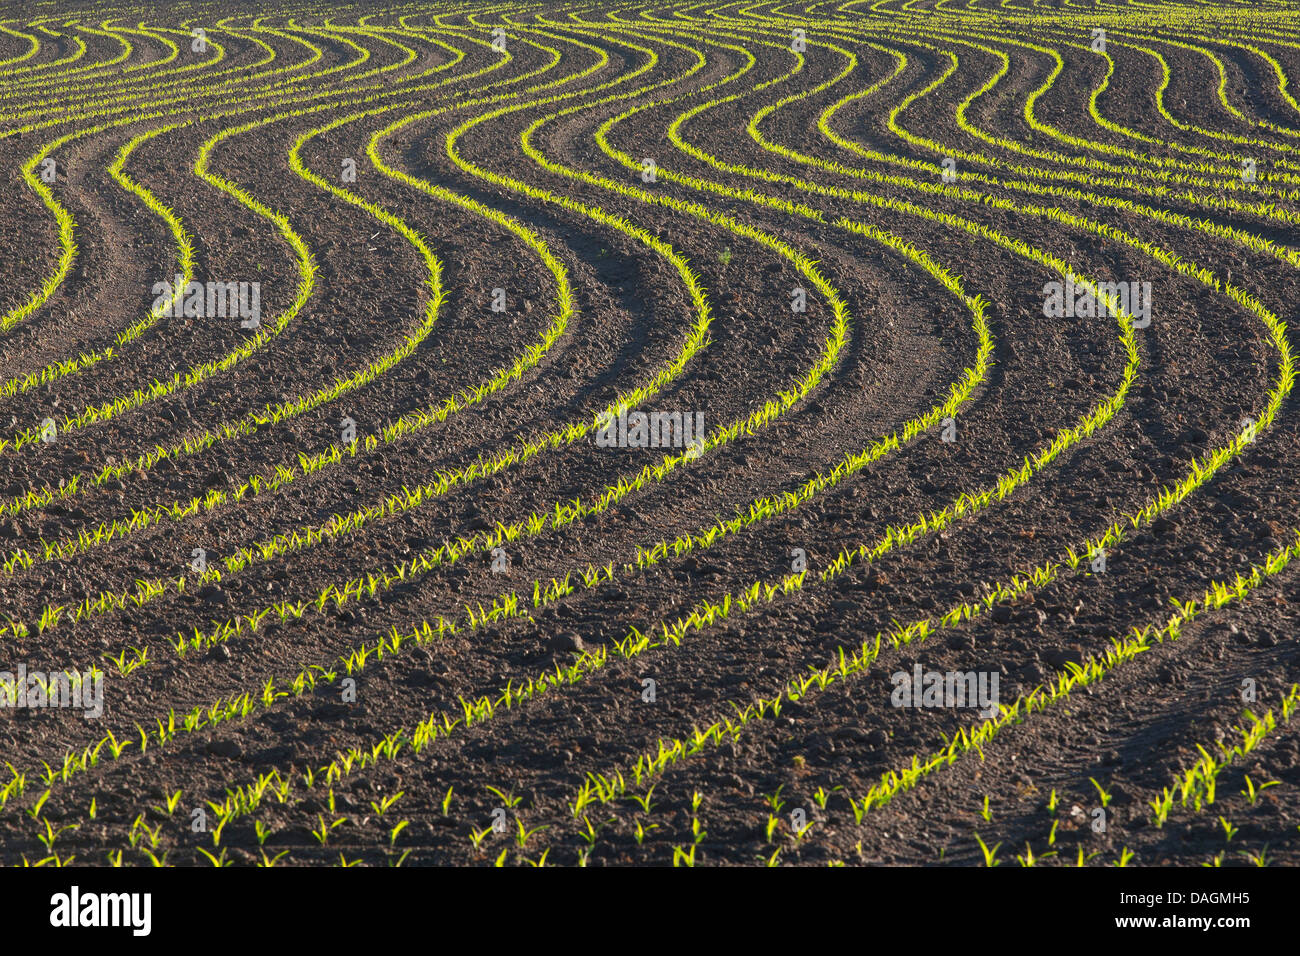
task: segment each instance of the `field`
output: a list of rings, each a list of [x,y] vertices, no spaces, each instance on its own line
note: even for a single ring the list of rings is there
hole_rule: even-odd
[[[1292,324],[1300,281],[1300,5],[923,0],[727,3],[73,3],[0,4],[0,445],[0,863],[23,866],[833,865],[1256,866],[1300,864],[1300,532]]]

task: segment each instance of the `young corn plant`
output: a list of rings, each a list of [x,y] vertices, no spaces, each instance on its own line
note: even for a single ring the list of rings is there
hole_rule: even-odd
[[[392,807],[404,795],[404,791],[400,791],[390,796],[383,797],[378,801],[371,801],[371,807],[375,811],[376,815],[382,818]]]
[[[517,830],[515,838],[516,845],[521,849],[526,848],[528,841],[532,836],[549,828],[549,824],[530,829],[525,828],[521,818],[515,817]]]
[[[1057,855],[1055,851],[1051,851],[1041,855],[1035,855],[1030,844],[1026,842],[1024,854],[1017,854],[1016,859],[1019,864],[1023,867],[1032,867],[1037,865],[1040,861]]]
[[[1267,788],[1280,785],[1278,781],[1267,781],[1257,786],[1249,775],[1245,775],[1244,780],[1247,788],[1239,792],[1243,795],[1247,796],[1251,806],[1255,805],[1260,794]]]
[[[1259,868],[1263,868],[1269,866],[1269,860],[1267,852],[1268,848],[1267,843],[1264,847],[1257,851],[1239,850],[1238,854],[1242,856],[1252,865]]]
[[[978,833],[974,833],[975,837],[980,847],[983,857],[985,867],[995,867],[1000,865],[1000,861],[997,860],[997,854],[999,849],[1002,844],[1000,842],[995,844],[991,848],[987,846]]]

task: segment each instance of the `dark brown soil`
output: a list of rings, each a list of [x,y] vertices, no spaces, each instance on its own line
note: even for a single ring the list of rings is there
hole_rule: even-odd
[[[260,282],[263,326],[291,314],[285,330],[225,369],[76,429],[65,419],[235,353],[253,335],[232,318],[165,318],[105,361],[1,399],[0,546],[34,558],[0,573],[1,614],[29,628],[0,638],[0,671],[104,670],[103,718],[68,709],[0,708],[0,760],[25,777],[0,808],[0,861],[190,865],[486,864],[957,864],[1025,862],[1196,866],[1300,863],[1300,737],[1285,705],[1300,681],[1294,566],[1072,692],[859,814],[864,793],[982,723],[971,708],[894,706],[895,673],[995,674],[1006,707],[1130,636],[1289,547],[1296,551],[1297,406],[1265,316],[1295,324],[1295,114],[1270,66],[1241,44],[1266,50],[1292,79],[1300,68],[1281,10],[1231,20],[1106,19],[1113,74],[1097,110],[1132,136],[1097,124],[1086,105],[1107,71],[1079,17],[845,12],[810,14],[802,69],[790,48],[791,12],[616,9],[553,5],[504,20],[492,4],[441,14],[359,3],[308,26],[266,8],[227,0],[200,6],[225,59],[186,73],[200,55],[141,37],[130,60],[104,67],[122,48],[89,31],[80,67],[53,65],[74,48],[53,40],[0,75],[0,161],[14,173],[1,197],[0,309],[17,309],[58,268],[58,221],[19,173],[28,158],[62,136],[52,194],[77,224],[69,275],[0,341],[3,381],[114,343],[180,267],[168,224],[107,172],[124,143],[154,127],[123,167],[193,236],[196,280]],[[1098,280],[1150,282],[1153,321],[1136,333],[1138,372],[1116,413],[1004,495],[936,528],[932,516],[1035,457],[1122,388],[1128,354],[1114,317],[1046,317],[1043,286],[1062,277],[1045,255]],[[971,309],[901,249],[918,249],[986,302],[992,364],[957,412],[955,442],[936,424],[794,506],[676,551],[673,542],[800,489],[942,403],[980,354]],[[701,318],[680,262],[687,262],[711,310],[705,343],[639,409],[703,413],[707,433],[749,422],[695,460],[675,449],[598,447],[590,426],[598,411],[672,367]],[[425,321],[434,277],[394,216],[437,256],[443,300],[428,338],[374,380],[279,421],[233,427],[381,362]],[[1273,724],[1254,748],[1223,763],[1213,801],[1179,803],[1157,827],[1151,802],[1268,711]],[[1134,524],[1129,517],[1262,417],[1280,387],[1275,418],[1181,500]],[[470,394],[543,340],[559,309],[561,284],[505,216],[561,262],[574,302],[565,330],[521,373],[478,397]],[[342,601],[321,592],[387,573],[460,537],[469,551]],[[885,634],[875,661],[791,700],[790,684]],[[1043,566],[1056,577],[950,627],[941,616]],[[157,596],[71,621],[83,599],[134,591],[139,580],[166,582]],[[924,517],[926,527],[876,557],[819,577],[836,560]],[[778,695],[782,706],[692,749],[691,736]],[[1119,520],[1103,574],[1063,564]],[[739,608],[752,584],[779,585],[801,552],[810,570],[802,586]],[[841,148],[818,127],[823,111],[890,74],[907,57],[896,79],[833,112],[830,127],[869,155]],[[246,715],[188,730],[184,716],[248,694]],[[300,462],[340,444],[342,419],[353,419],[361,443],[308,475]],[[446,419],[379,442],[387,425],[457,399]],[[372,136],[413,114],[425,114],[374,145],[384,164],[431,189],[386,174],[366,156]],[[102,469],[189,441],[195,446],[94,483]],[[725,597],[730,613],[668,637],[677,620]],[[637,782],[637,765],[679,742],[680,758]],[[845,342],[837,348],[835,303],[814,285],[811,262],[844,306]],[[13,443],[49,415],[61,426],[54,442]],[[235,492],[280,467],[294,477],[276,491]],[[172,644],[241,620],[240,628],[179,654]],[[220,580],[194,581],[194,548],[223,568]],[[960,189],[936,190],[943,156],[956,155]],[[541,447],[500,468],[464,472],[533,441]],[[293,171],[289,154],[301,141],[300,162],[355,203]],[[931,634],[896,647],[889,636],[927,618]],[[458,480],[408,506],[407,492],[451,474]],[[840,217],[896,236],[892,245],[840,226]],[[627,788],[609,801],[579,797],[618,778]],[[235,126],[209,153],[209,182],[194,170],[206,143]],[[103,19],[73,5],[61,30]],[[1241,186],[1239,157],[1255,157],[1259,180]],[[573,590],[535,603],[532,596],[566,577]],[[416,752],[411,738],[424,720],[440,732]],[[247,547],[257,556],[237,571],[218,563]],[[175,505],[145,527],[125,527],[134,515]],[[487,535],[518,522],[498,555]],[[504,23],[509,62],[488,44]],[[54,627],[37,627],[46,606],[64,609]],[[338,515],[380,510],[337,532]],[[516,613],[483,616],[513,592]],[[659,165],[654,184],[638,175],[643,156]],[[162,4],[146,24],[175,25]],[[0,60],[27,46],[4,36]]]

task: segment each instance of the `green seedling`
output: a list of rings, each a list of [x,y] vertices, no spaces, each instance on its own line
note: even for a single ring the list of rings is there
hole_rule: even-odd
[[[991,848],[987,846],[978,833],[975,833],[975,838],[979,844],[984,858],[984,865],[989,868],[999,866],[1000,862],[997,859],[997,852],[1001,845],[1001,841]]]
[[[516,816],[516,824],[517,828],[516,839],[516,843],[521,849],[525,847],[531,836],[544,830],[549,829],[549,825],[545,825],[531,829],[526,829],[520,819]]]
[[[855,802],[851,796],[848,798],[856,824],[860,826],[865,815],[869,807],[868,801],[864,799],[860,802]]]
[[[1268,848],[1266,844],[1262,849],[1257,852],[1245,851],[1247,850],[1238,851],[1239,855],[1243,856],[1253,865],[1260,868],[1267,867],[1269,864],[1267,853]]]
[[[47,853],[53,853],[53,844],[61,834],[70,830],[75,830],[79,828],[78,825],[66,825],[56,830],[47,818],[41,821],[45,827],[45,834],[37,834],[37,839],[46,849]]]
[[[633,795],[629,795],[629,799],[642,809],[646,814],[650,814],[653,808],[653,804],[651,799],[656,785],[652,784],[642,796]]]
[[[174,815],[182,794],[180,789],[173,794],[165,797],[165,807],[155,805],[153,809],[159,812],[161,815],[170,816]]]
[[[585,814],[583,815],[584,830],[579,835],[588,843],[589,847],[593,847],[600,832],[604,827],[614,822],[616,818],[610,817],[598,826],[594,826]]]
[[[495,795],[502,803],[504,807],[511,809],[515,807],[521,802],[522,798],[514,796],[513,791],[508,795],[496,788],[488,785],[486,789]]]
[[[1048,852],[1040,856],[1035,856],[1029,843],[1026,842],[1025,854],[1015,857],[1022,867],[1033,867],[1040,861],[1057,855],[1055,851]]]
[[[397,838],[401,831],[409,825],[409,820],[405,820],[396,824],[390,831],[390,846],[394,846]]]
[[[328,836],[333,830],[346,822],[346,817],[340,817],[336,819],[331,823],[327,824],[324,819],[323,815],[318,815],[319,827],[310,831],[322,846],[326,844]]]
[[[371,801],[370,805],[377,815],[382,818],[393,805],[404,795],[404,791],[400,791],[395,794],[387,797],[382,797],[379,802]]]
[[[24,811],[34,820],[39,820],[40,812],[46,801],[49,799],[51,791],[48,788],[35,803]]]
[[[819,786],[813,796],[814,801],[820,809],[825,810],[827,805],[830,794],[843,789],[842,785],[834,787],[830,791],[826,791],[823,787]]]
[[[774,814],[779,814],[786,801],[779,799],[784,786],[782,783],[773,794],[765,796],[765,799],[771,808]]]
[[[1244,779],[1246,785],[1246,789],[1239,792],[1248,797],[1250,804],[1253,805],[1257,802],[1258,797],[1266,788],[1280,785],[1279,781],[1269,781],[1256,786],[1249,775],[1245,775]]]
[[[233,860],[226,860],[227,848],[221,848],[220,853],[215,856],[206,849],[199,847],[198,852],[208,859],[211,865],[216,868],[225,868],[233,866]]]

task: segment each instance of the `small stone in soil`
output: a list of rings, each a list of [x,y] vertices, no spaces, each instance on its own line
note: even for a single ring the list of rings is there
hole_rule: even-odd
[[[552,637],[551,644],[553,650],[558,653],[571,652],[582,652],[585,648],[583,640],[576,632],[564,631],[556,634]]]

